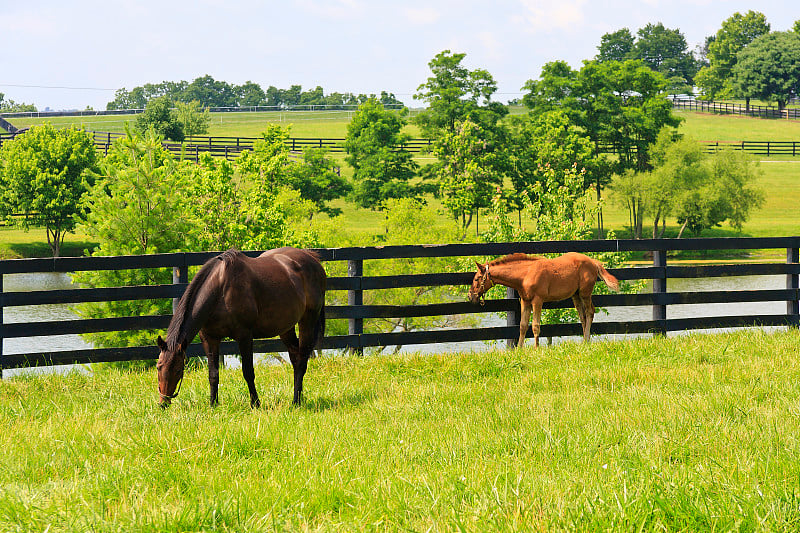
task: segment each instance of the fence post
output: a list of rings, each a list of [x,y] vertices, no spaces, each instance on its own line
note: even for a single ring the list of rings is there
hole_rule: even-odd
[[[361,286],[361,278],[363,274],[363,260],[357,259],[355,260],[348,260],[348,277],[355,278],[355,282],[356,288],[348,290],[348,306],[359,306],[363,305],[363,292]],[[363,334],[363,318],[350,318],[348,321],[348,334],[358,336],[357,346],[350,346],[350,352],[359,355],[363,355],[363,349],[360,336]]]
[[[508,348],[512,348],[516,347],[519,335],[518,331],[520,323],[520,312],[518,307],[507,312],[507,327],[516,326],[517,332],[507,339],[506,343]],[[518,296],[516,292],[513,288],[508,287],[506,291],[506,299],[516,300]]]
[[[188,270],[186,258],[186,254],[182,253],[177,266],[173,266],[172,279],[172,284],[188,284]],[[173,313],[176,311],[180,297],[174,297],[172,305]]]
[[[654,296],[654,300],[658,300],[660,295],[666,294],[667,290],[666,261],[666,250],[655,250],[653,253],[653,266],[657,268],[663,268],[663,274],[656,274],[653,280],[653,287],[652,292]],[[654,336],[662,336],[666,335],[666,305],[654,301],[653,306],[653,320],[657,322],[654,332]]]
[[[791,300],[787,301],[787,309],[788,321],[791,327],[800,327],[800,274],[795,273],[793,274],[787,274],[786,281],[786,285],[787,289],[794,289],[795,293]],[[800,261],[800,248],[796,247],[792,248],[787,248],[787,263],[797,265]]]
[[[4,307],[3,280],[3,275],[4,274],[0,273],[0,380],[4,379],[3,378],[4,357],[3,346],[4,340],[3,336],[4,322],[4,313],[3,315]]]

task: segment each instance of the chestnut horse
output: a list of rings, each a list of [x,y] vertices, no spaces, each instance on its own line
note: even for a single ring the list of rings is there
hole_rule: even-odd
[[[230,250],[206,262],[193,278],[179,302],[169,325],[165,342],[159,335],[157,343],[161,351],[157,362],[158,382],[162,408],[177,396],[184,371],[187,347],[199,332],[208,360],[211,406],[218,403],[220,343],[224,337],[230,337],[238,343],[241,355],[242,372],[249,389],[251,408],[261,406],[254,382],[253,353],[253,339],[279,336],[287,348],[294,373],[294,405],[300,405],[303,379],[310,354],[324,336],[325,323],[324,302],[326,286],[326,274],[318,258],[309,251],[286,247],[265,252],[254,259],[234,250]],[[294,332],[297,323],[300,336]]]
[[[595,312],[591,299],[593,289],[599,275],[611,290],[617,291],[619,287],[618,280],[606,270],[600,262],[580,253],[570,252],[553,259],[519,253],[512,254],[485,264],[476,263],[478,268],[469,291],[469,298],[472,303],[483,302],[483,296],[493,285],[498,284],[513,288],[520,294],[521,310],[520,336],[517,346],[523,346],[531,316],[533,316],[533,331],[535,346],[539,346],[539,339],[542,304],[546,302],[557,301],[572,297],[582,325],[584,340],[588,343],[590,336],[590,329]]]

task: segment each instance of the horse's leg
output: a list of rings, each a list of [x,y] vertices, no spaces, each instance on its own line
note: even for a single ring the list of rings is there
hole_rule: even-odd
[[[582,327],[582,331],[585,339],[587,330],[587,326],[586,321],[587,318],[585,304],[584,306],[584,301],[579,292],[577,292],[572,297],[574,305],[578,314],[580,322]]]
[[[299,333],[297,362],[293,361],[295,388],[294,405],[300,405],[302,397],[303,383],[304,376],[307,370],[308,361],[310,356],[318,342],[322,330],[319,328],[325,326],[323,321],[320,325],[320,320],[325,320],[321,310],[316,312],[309,310],[303,315],[298,323],[298,333]]]
[[[532,327],[534,338],[535,347],[539,346],[540,327],[541,321],[541,313],[542,309],[543,301],[539,296],[535,296],[532,301]]]
[[[251,336],[238,339],[238,342],[240,350],[243,376],[248,386],[252,408],[256,408],[260,407],[260,400],[255,385],[255,376],[253,362],[253,340]]]
[[[532,306],[531,307],[531,302],[520,298],[521,311],[520,332],[517,347],[520,348],[524,346],[526,334],[529,326]]]
[[[308,355],[303,357],[301,349],[301,343],[297,336],[294,327],[280,336],[287,348],[293,368],[294,380],[294,389],[293,404],[298,407],[301,401],[303,380],[307,367]]]
[[[213,407],[218,405],[219,366],[220,353],[219,353],[220,339],[209,339],[204,335],[202,335],[202,343],[208,359],[208,375],[210,390],[210,405]]]
[[[588,296],[583,299],[583,303],[585,311],[586,317],[586,325],[584,331],[584,341],[588,343],[590,340],[590,330],[595,314],[595,308],[592,302],[591,292]]]

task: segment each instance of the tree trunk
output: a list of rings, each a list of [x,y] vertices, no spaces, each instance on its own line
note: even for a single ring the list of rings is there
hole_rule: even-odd
[[[676,238],[681,238],[682,234],[686,227],[688,223],[688,218],[686,219],[682,225]]]

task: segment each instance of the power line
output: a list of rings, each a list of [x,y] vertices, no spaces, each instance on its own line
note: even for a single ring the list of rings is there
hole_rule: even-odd
[[[80,90],[109,91],[115,91],[118,89],[114,89],[91,87],[80,87],[58,86],[33,85],[21,84],[0,83],[0,87],[10,87],[27,88],[50,89],[57,89]]]

